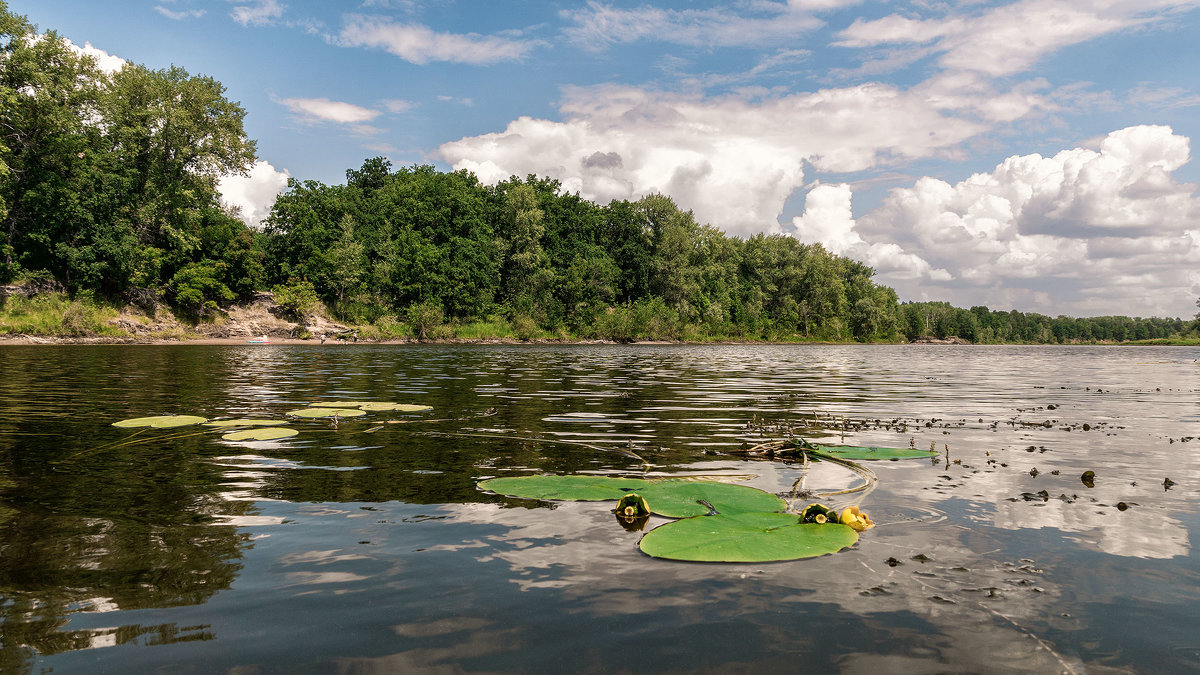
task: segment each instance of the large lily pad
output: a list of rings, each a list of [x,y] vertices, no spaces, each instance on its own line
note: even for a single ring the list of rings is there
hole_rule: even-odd
[[[256,428],[241,430],[225,434],[221,437],[225,440],[234,441],[244,441],[248,440],[257,441],[264,441],[277,440],[294,436],[298,434],[297,430],[285,427],[261,428]]]
[[[229,420],[220,420],[211,422],[207,422],[204,426],[216,428],[230,428],[276,426],[287,424],[287,420],[249,419],[231,419]]]
[[[172,415],[170,416],[157,416],[127,419],[112,423],[113,427],[128,428],[148,427],[155,428],[172,428],[200,424],[206,422],[208,418],[190,415]]]
[[[367,414],[363,410],[352,408],[306,408],[287,412],[286,414],[290,416],[305,418],[328,418],[336,415],[339,417],[355,417]]]
[[[653,557],[686,561],[750,563],[801,559],[834,553],[855,543],[859,536],[851,527],[839,524],[801,524],[796,514],[774,513],[733,513],[688,518],[663,525],[646,534],[639,543],[639,549]]]
[[[643,490],[650,484],[647,480],[585,475],[541,475],[537,476],[503,477],[481,481],[478,487],[506,496],[532,499],[582,501],[596,501],[619,500],[626,492]]]
[[[938,451],[914,448],[899,448],[871,447],[836,445],[824,445],[808,443],[805,447],[814,451],[817,455],[824,454],[837,458],[851,460],[886,460],[920,458],[927,458],[938,455]]]
[[[580,501],[596,501],[619,500],[628,492],[637,491],[647,502],[652,513],[671,518],[682,518],[710,513],[709,504],[717,513],[734,513],[754,511],[782,511],[786,506],[785,502],[774,495],[751,487],[681,479],[652,480],[580,475],[562,475],[558,476],[531,476],[498,478],[483,481],[478,485],[483,489],[509,496],[534,499]]]
[[[718,513],[770,512],[786,510],[786,502],[777,496],[751,487],[721,483],[671,479],[651,482],[645,487],[639,489],[639,494],[648,502],[653,513],[672,518],[684,518],[711,513],[708,504]]]

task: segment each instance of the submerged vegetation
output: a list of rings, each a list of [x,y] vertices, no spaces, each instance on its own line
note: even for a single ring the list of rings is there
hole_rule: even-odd
[[[65,336],[122,334],[111,322],[119,305],[166,306],[191,323],[219,320],[230,306],[269,289],[284,312],[299,321],[318,311],[361,329],[364,338],[461,338],[657,340],[895,341],[954,336],[971,343],[1047,343],[1178,339],[1197,334],[1197,324],[1178,319],[1070,318],[952,307],[945,303],[900,304],[894,290],[873,282],[871,267],[784,235],[727,236],[660,194],[599,205],[567,192],[554,180],[530,175],[484,186],[470,171],[442,172],[429,165],[395,168],[382,157],[368,159],[339,185],[292,179],[260,230],[249,227],[218,198],[217,177],[246,171],[255,158],[255,144],[243,131],[244,108],[226,98],[223,84],[176,67],[156,71],[132,63],[107,74],[51,32],[42,34],[0,2],[0,283],[51,290],[47,300],[24,301],[0,291],[0,332]]]

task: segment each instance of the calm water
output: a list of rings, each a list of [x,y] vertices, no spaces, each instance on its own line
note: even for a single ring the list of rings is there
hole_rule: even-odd
[[[1186,348],[789,346],[635,347],[181,347],[2,347],[0,356],[0,672],[607,672],[774,671],[907,672],[954,671],[1177,672],[1200,670],[1200,461],[1199,350]],[[726,452],[789,432],[817,440],[873,445],[949,448],[949,459],[873,463],[880,484],[860,502],[878,524],[850,550],[808,561],[748,565],[678,563],[646,558],[602,503],[536,503],[485,494],[474,487],[479,478],[530,473],[643,473],[684,473],[748,474],[752,486],[783,494],[804,474],[796,464],[744,459]],[[198,427],[133,433],[109,425],[123,418],[161,414],[275,417],[317,399],[387,400],[434,405],[428,414],[377,413],[337,425],[306,420],[293,440],[234,444]],[[806,472],[805,489],[832,492],[856,483],[845,469],[820,463]],[[1095,488],[1079,481],[1084,470],[1096,471]]]

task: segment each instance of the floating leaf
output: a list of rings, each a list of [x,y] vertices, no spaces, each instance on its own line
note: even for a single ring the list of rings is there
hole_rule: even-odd
[[[251,427],[274,426],[283,425],[289,423],[285,420],[249,419],[233,419],[229,420],[220,420],[206,423],[205,426],[216,428],[241,427]]]
[[[859,536],[852,528],[839,524],[802,524],[795,514],[773,513],[734,513],[689,518],[665,524],[646,534],[639,543],[639,549],[652,557],[689,561],[747,563],[792,560],[834,553],[855,543]]]
[[[255,428],[231,432],[222,436],[223,440],[236,441],[244,441],[248,440],[261,441],[268,441],[291,437],[297,435],[298,431],[294,429],[283,427],[273,427],[271,428]]]
[[[373,402],[364,401],[338,401],[334,402],[315,402],[309,405],[310,407],[317,408],[356,408]]]
[[[412,404],[376,402],[374,403],[365,403],[360,406],[362,410],[374,412],[390,411],[397,412],[420,412],[432,410],[432,406]]]
[[[786,503],[774,495],[751,487],[681,479],[650,480],[601,476],[563,475],[559,476],[531,476],[498,478],[483,481],[478,485],[483,489],[509,496],[534,499],[580,501],[596,501],[619,500],[629,492],[636,491],[648,502],[653,513],[672,518],[682,518],[710,513],[709,505],[719,513],[784,510]]]
[[[365,415],[364,411],[352,408],[307,408],[290,411],[286,414],[291,416],[305,418],[327,418],[336,415],[339,417],[355,417]]]
[[[751,487],[721,483],[670,479],[652,482],[638,491],[651,506],[652,513],[672,518],[684,518],[710,513],[709,504],[718,514],[785,511],[786,502],[777,496]]]
[[[899,448],[869,447],[834,445],[822,445],[806,443],[807,449],[813,450],[815,455],[826,454],[832,457],[851,460],[885,460],[919,458],[926,458],[938,455],[937,451],[933,451],[914,448]]]
[[[157,428],[170,428],[200,424],[206,422],[207,418],[189,415],[172,415],[170,416],[157,416],[127,419],[112,423],[113,427],[128,428],[146,427]]]
[[[481,481],[479,487],[505,496],[533,499],[583,501],[599,501],[618,500],[628,492],[646,488],[650,483],[642,479],[631,479],[602,476],[576,475],[542,475],[538,476],[504,477]]]

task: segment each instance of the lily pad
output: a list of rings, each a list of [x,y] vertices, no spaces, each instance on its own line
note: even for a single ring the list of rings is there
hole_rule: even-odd
[[[294,429],[283,427],[276,427],[272,428],[257,428],[241,430],[228,433],[222,436],[223,440],[236,441],[243,441],[247,440],[262,441],[276,440],[291,437],[297,435],[298,431]]]
[[[420,412],[432,410],[432,406],[425,405],[379,402],[374,402],[370,403],[363,403],[359,408],[366,411],[377,412],[389,411],[398,412]]]
[[[885,460],[919,458],[927,458],[938,455],[938,451],[914,448],[900,448],[870,447],[835,445],[823,445],[806,443],[804,447],[814,451],[815,455],[825,454],[839,459],[858,460]]]
[[[355,417],[365,415],[365,411],[353,408],[306,408],[290,411],[286,414],[290,416],[305,418],[328,418],[336,415],[339,417]]]
[[[206,423],[205,426],[216,428],[241,427],[252,427],[275,426],[283,425],[289,423],[285,420],[249,419],[233,419],[229,420],[220,420]]]
[[[646,534],[639,543],[639,549],[653,557],[686,561],[750,563],[801,559],[834,553],[854,544],[859,536],[852,528],[841,524],[801,524],[796,514],[774,513],[733,513],[689,518],[665,524]]]
[[[650,484],[647,480],[585,475],[540,475],[538,476],[503,477],[480,481],[479,488],[507,496],[532,499],[582,501],[599,501],[618,500],[628,492],[644,490]]]
[[[787,505],[785,501],[775,495],[751,487],[721,483],[671,479],[651,482],[644,488],[639,489],[639,494],[647,500],[653,513],[671,518],[684,518],[711,513],[705,502],[711,505],[713,510],[722,514],[754,512],[767,512],[784,511]]]
[[[580,475],[561,475],[557,476],[530,476],[497,478],[480,482],[479,487],[502,495],[534,499],[578,501],[598,501],[619,500],[630,491],[636,491],[648,502],[653,513],[670,518],[682,518],[710,513],[709,504],[717,513],[736,513],[756,511],[783,511],[787,503],[774,495],[751,487],[681,479],[652,480]]]
[[[190,415],[172,415],[170,416],[157,416],[127,419],[112,423],[113,427],[128,428],[148,427],[155,428],[172,428],[200,424],[206,422],[208,418]]]
[[[310,407],[317,408],[356,408],[372,402],[364,401],[334,401],[330,402],[315,402],[309,405]]]

